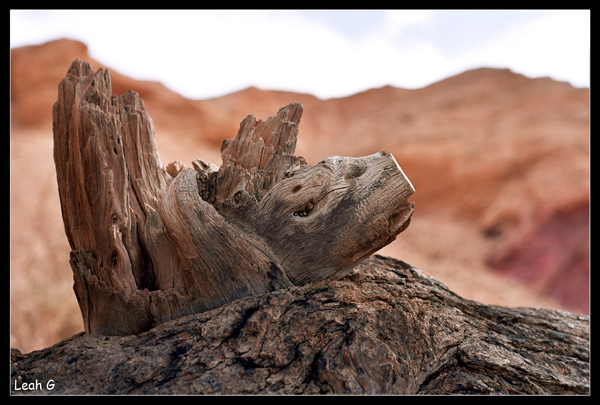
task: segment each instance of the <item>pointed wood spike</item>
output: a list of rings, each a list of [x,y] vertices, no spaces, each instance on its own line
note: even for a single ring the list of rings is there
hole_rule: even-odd
[[[231,199],[236,192],[244,190],[258,200],[272,187],[285,169],[293,164],[297,164],[299,160],[293,156],[297,140],[298,128],[303,110],[302,103],[291,103],[281,108],[275,116],[269,118],[265,121],[257,120],[254,115],[249,115],[241,122],[239,131],[234,139],[224,141],[221,150],[223,163],[217,176],[216,207]]]

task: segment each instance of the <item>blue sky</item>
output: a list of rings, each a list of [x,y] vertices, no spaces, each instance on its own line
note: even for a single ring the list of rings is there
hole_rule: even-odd
[[[589,87],[590,27],[590,10],[235,10],[11,10],[11,47],[37,44],[63,37],[79,40],[88,45],[91,56],[107,66],[136,79],[159,81],[188,98],[200,99],[220,96],[251,86],[267,89],[310,93],[322,98],[341,97],[371,88],[389,85],[405,88],[419,88],[469,69],[484,67],[508,68],[531,77],[549,76],[557,80],[566,81],[577,87]]]

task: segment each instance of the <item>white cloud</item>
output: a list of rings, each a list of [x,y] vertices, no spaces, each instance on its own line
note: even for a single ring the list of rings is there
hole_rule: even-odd
[[[475,67],[483,66],[500,67],[508,67],[515,71],[532,77],[549,76],[557,80],[570,81],[573,85],[589,87],[590,24],[589,12],[573,11],[557,11],[542,14],[538,17],[519,22],[483,46],[454,61],[457,65]]]
[[[270,89],[282,89],[326,95],[337,77],[338,63],[350,49],[342,36],[322,23],[313,23],[290,13],[281,12],[273,13],[262,11],[212,11],[192,11],[184,13],[174,11],[135,13],[125,16],[120,12],[111,25],[124,29],[115,29],[102,38],[92,38],[88,40],[92,56],[124,73],[145,79],[158,80],[186,96],[195,98],[220,95],[253,85]],[[135,21],[135,29],[129,32],[124,30],[130,21]]]
[[[431,10],[392,10],[386,12],[378,30],[378,34],[385,38],[392,41],[396,40],[404,34],[410,27],[421,26],[431,24],[433,13]]]
[[[11,47],[43,42],[60,37],[68,37],[85,42],[89,47],[91,56],[120,72],[140,79],[160,81],[174,90],[190,98],[204,98],[222,95],[253,85],[266,89],[277,89],[311,93],[324,98],[344,96],[364,90],[389,84],[400,87],[417,88],[471,68],[483,66],[508,67],[518,72],[533,76],[547,75],[583,86],[589,86],[589,12],[558,11],[541,13],[538,18],[518,18],[513,27],[497,35],[483,45],[472,49],[463,49],[457,58],[444,53],[434,35],[437,12],[426,10],[395,10],[386,12],[379,24],[372,24],[358,36],[345,35],[322,19],[311,19],[310,14],[291,11],[250,10],[155,10],[149,11],[129,10],[56,10],[52,11],[11,11]],[[357,26],[361,24],[359,12],[342,14],[339,18],[357,18]]]

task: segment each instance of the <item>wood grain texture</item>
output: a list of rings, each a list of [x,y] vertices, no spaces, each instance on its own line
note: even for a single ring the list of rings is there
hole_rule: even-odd
[[[407,200],[415,190],[391,154],[383,152],[362,158],[331,157],[313,166],[294,154],[303,109],[301,104],[291,103],[263,122],[250,115],[242,121],[237,136],[222,143],[222,167],[198,159],[187,168],[178,161],[163,167],[154,140],[154,128],[139,96],[131,90],[120,96],[112,95],[109,70],[93,72],[89,64],[76,60],[59,86],[58,99],[53,109],[55,160],[65,229],[72,251],[70,263],[74,273],[75,289],[87,333],[113,335],[139,333],[165,321],[215,308],[235,300],[297,285],[344,276],[359,262],[390,242],[409,225],[414,205]]]

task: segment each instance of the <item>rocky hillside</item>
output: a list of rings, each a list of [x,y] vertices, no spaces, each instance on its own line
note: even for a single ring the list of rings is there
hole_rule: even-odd
[[[447,284],[449,288],[464,297],[491,304],[556,308],[587,314],[589,310],[589,91],[546,78],[531,79],[507,70],[479,68],[416,90],[382,87],[343,98],[323,100],[310,95],[251,88],[210,100],[188,100],[158,83],[137,81],[111,70],[115,95],[130,89],[139,92],[156,128],[156,138],[163,164],[178,160],[187,166],[198,157],[220,164],[219,148],[223,139],[235,137],[240,121],[249,113],[264,119],[294,100],[305,105],[296,152],[313,164],[330,155],[364,156],[384,149],[392,152],[414,185],[416,209],[410,228],[380,253],[410,262]],[[81,330],[81,319],[72,288],[72,276],[68,263],[69,249],[63,229],[52,154],[52,106],[57,96],[57,86],[74,58],[89,61],[95,69],[104,65],[91,59],[84,44],[66,39],[11,51],[11,346],[25,352],[50,345]]]

